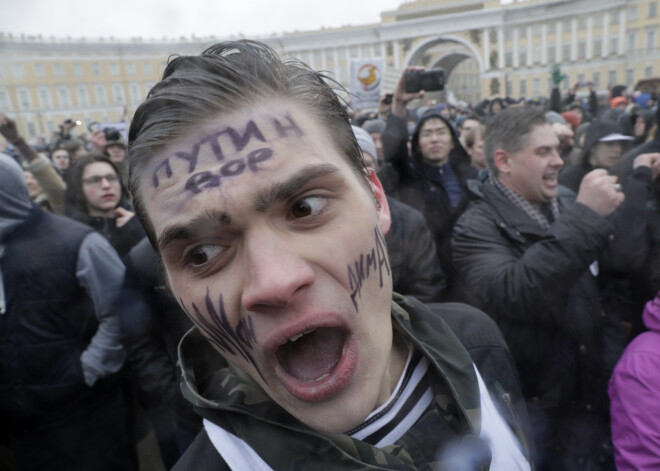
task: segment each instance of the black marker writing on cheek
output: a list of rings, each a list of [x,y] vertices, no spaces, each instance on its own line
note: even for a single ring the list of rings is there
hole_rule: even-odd
[[[235,330],[230,324],[226,314],[222,295],[219,296],[218,309],[213,305],[208,288],[204,303],[207,315],[203,315],[195,303],[192,303],[193,316],[188,313],[183,302],[179,297],[180,304],[204,334],[218,349],[229,354],[241,356],[252,365],[265,383],[266,381],[259,369],[250,352],[253,348],[256,338],[252,317],[248,316],[239,320]]]
[[[223,145],[227,146],[230,141],[234,152],[241,152],[248,144],[254,140],[266,143],[270,142],[265,136],[254,120],[249,120],[242,133],[233,127],[229,126],[204,136],[192,145],[189,150],[179,150],[159,163],[152,172],[152,181],[154,188],[158,188],[163,178],[168,179],[174,177],[173,163],[181,160],[187,163],[186,174],[191,174],[197,169],[200,151],[203,146],[209,146],[216,162],[224,162],[225,156]],[[286,115],[281,120],[272,116],[268,122],[272,128],[270,133],[279,139],[304,136],[304,132],[290,116]],[[272,149],[257,149],[259,153],[255,156],[253,151],[249,154],[246,162],[241,159],[252,171],[256,171],[256,164],[269,158],[272,154]],[[263,154],[264,150],[271,151],[267,158]],[[229,136],[229,141],[219,139],[223,136]],[[230,172],[235,171],[237,176],[239,173],[234,166],[233,170],[226,170]],[[200,189],[194,184],[190,182],[191,188]]]
[[[351,292],[351,299],[357,312],[358,308],[357,298],[361,298],[361,291],[364,281],[372,274],[377,272],[379,277],[379,286],[381,289],[384,285],[384,270],[389,277],[390,273],[390,269],[385,240],[378,227],[374,228],[375,239],[374,246],[371,251],[365,254],[361,254],[352,264],[347,265],[349,285]]]

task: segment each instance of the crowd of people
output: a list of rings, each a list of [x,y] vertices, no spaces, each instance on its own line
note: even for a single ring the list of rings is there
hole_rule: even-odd
[[[654,94],[613,85],[606,101],[599,100],[592,84],[583,92],[578,84],[563,96],[556,87],[547,100],[494,96],[473,106],[455,106],[426,99],[425,92],[406,93],[403,76],[375,110],[353,110],[338,98],[326,77],[297,62],[284,62],[259,42],[243,41],[217,44],[200,55],[175,57],[133,117],[128,142],[114,129],[91,128],[89,141],[76,132],[75,121],[64,121],[47,146],[30,146],[9,116],[0,116],[0,133],[8,143],[0,167],[0,468],[23,470],[138,470],[137,443],[152,429],[166,469],[306,469],[607,470],[660,469],[660,324],[660,111]]]

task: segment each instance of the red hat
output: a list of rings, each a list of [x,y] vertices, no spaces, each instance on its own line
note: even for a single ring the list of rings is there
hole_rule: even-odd
[[[628,99],[622,96],[618,96],[611,101],[611,108],[615,108],[619,105],[622,104],[627,105],[628,103]]]
[[[561,114],[561,115],[572,127],[574,131],[580,124],[580,119],[577,113],[572,111],[566,111]]]

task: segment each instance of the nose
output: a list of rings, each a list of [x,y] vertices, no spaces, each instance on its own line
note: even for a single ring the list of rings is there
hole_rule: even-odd
[[[245,286],[242,295],[241,301],[244,308],[251,311],[258,311],[276,307],[284,307],[295,299],[297,295],[313,284],[315,277],[315,272],[307,260],[297,252],[297,248],[286,235],[273,235],[272,231],[263,230],[261,234],[246,235],[244,246],[247,270]]]
[[[559,153],[557,149],[554,149],[552,153],[553,158],[551,164],[555,167],[561,167],[565,164]]]
[[[107,188],[111,186],[111,184],[107,177],[103,177],[101,180],[101,187],[103,188]]]

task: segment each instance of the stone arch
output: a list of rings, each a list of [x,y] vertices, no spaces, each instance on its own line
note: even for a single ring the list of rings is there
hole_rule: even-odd
[[[480,75],[484,73],[485,69],[483,59],[476,48],[468,41],[457,36],[449,35],[444,35],[439,37],[431,38],[422,42],[413,50],[409,53],[404,62],[403,67],[414,65],[419,62],[425,52],[432,48],[436,45],[446,43],[455,43],[461,45],[471,52],[471,56],[466,53],[451,53],[444,56],[434,62],[434,66],[440,66],[445,68],[447,77],[448,77],[454,67],[463,60],[470,58],[475,59],[478,65]]]

